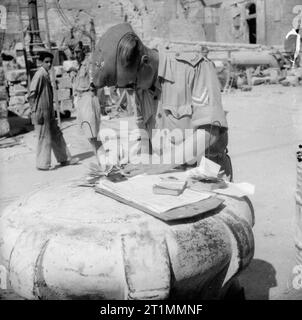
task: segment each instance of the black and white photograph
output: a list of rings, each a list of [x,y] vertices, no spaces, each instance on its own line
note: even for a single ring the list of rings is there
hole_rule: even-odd
[[[0,306],[12,300],[95,300],[99,303],[93,319],[129,319],[141,316],[186,316],[189,320],[202,317],[207,301],[244,303],[257,300],[302,300],[302,0],[0,0]],[[135,300],[144,304],[130,304]]]

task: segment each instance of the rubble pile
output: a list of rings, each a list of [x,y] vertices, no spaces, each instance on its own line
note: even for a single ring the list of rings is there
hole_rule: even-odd
[[[258,66],[250,67],[252,66],[242,67],[234,66],[225,64],[223,67],[216,67],[217,72],[221,85],[222,91],[225,91],[231,88],[240,89],[243,91],[251,91],[253,86],[264,85],[280,84],[284,86],[297,86],[302,85],[302,67],[290,69],[276,68],[275,67],[263,66],[262,65]]]
[[[9,133],[10,129],[9,123],[7,119],[8,114],[7,107],[7,102],[8,98],[7,91],[5,84],[5,75],[4,70],[2,66],[0,66],[0,137],[7,135]]]
[[[264,84],[281,84],[284,86],[295,86],[302,85],[302,68],[299,68],[287,70],[284,69],[282,70],[278,68],[261,68],[259,65],[256,69],[250,68],[246,70],[247,77],[246,78],[246,84],[253,86]]]
[[[9,93],[9,103],[8,110],[19,116],[23,118],[30,118],[30,106],[28,102],[27,76],[26,69],[16,69],[14,70],[8,70],[6,73],[6,79],[8,87]]]
[[[7,109],[7,101],[5,100],[0,100],[0,137],[2,137],[8,134],[10,130],[10,126],[7,117],[8,112]]]
[[[162,39],[157,39],[148,43],[150,46],[163,49],[173,53],[181,51],[201,53],[215,64],[222,91],[227,92],[232,89],[240,89],[244,91],[250,91],[255,86],[265,84],[280,84],[284,86],[297,86],[302,84],[301,81],[302,66],[293,68],[292,63],[288,58],[282,46],[277,46],[271,47],[260,45],[249,45],[251,44],[201,42],[183,41],[173,41],[169,42]],[[202,50],[207,47],[206,54]]]
[[[74,109],[73,98],[72,84],[73,74],[74,71],[76,66],[73,67],[75,68],[67,68],[65,63],[69,61],[70,60],[64,61],[63,66],[55,66],[55,71],[57,90],[57,95],[60,107],[61,112],[66,113],[66,112],[70,114],[73,110]],[[73,65],[77,62],[72,61],[72,65]]]
[[[285,79],[283,79],[279,82],[284,86],[295,86],[302,85],[302,67],[298,68],[296,68],[294,69],[288,70]]]

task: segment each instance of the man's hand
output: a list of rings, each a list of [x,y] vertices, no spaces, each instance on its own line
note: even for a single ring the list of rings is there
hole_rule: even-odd
[[[173,169],[173,165],[161,164],[141,164],[135,165],[131,164],[127,164],[123,170],[123,173],[127,176],[131,177],[142,174],[146,174],[150,175],[161,174],[165,172],[167,172]]]

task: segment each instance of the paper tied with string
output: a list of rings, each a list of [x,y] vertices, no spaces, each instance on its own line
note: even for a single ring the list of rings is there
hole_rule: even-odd
[[[187,171],[187,177],[198,180],[211,180],[212,182],[222,180],[218,177],[222,173],[220,170],[221,166],[210,160],[204,157],[202,157],[201,161],[199,166],[193,169]],[[217,189],[213,189],[212,192],[229,196],[238,197],[240,198],[246,196],[250,196],[254,195],[255,191],[255,186],[251,184],[246,182],[236,183],[225,181],[225,186]]]
[[[250,196],[254,195],[255,191],[255,186],[251,184],[246,182],[236,183],[228,182],[226,181],[227,188],[222,188],[214,189],[213,192],[220,194],[226,195],[228,196],[237,197],[242,198],[240,197]]]
[[[221,168],[221,166],[210,160],[204,157],[202,157],[201,161],[198,167],[191,169],[187,171],[188,177],[196,179],[210,179],[217,178]]]

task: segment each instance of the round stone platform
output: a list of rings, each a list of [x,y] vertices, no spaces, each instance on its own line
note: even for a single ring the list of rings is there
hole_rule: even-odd
[[[21,199],[7,208],[0,217],[0,261],[8,269],[8,281],[15,292],[27,299],[169,299],[213,299],[222,298],[231,281],[248,265],[254,255],[254,242],[252,228],[254,221],[253,209],[248,199],[240,199],[221,196],[226,202],[216,210],[191,219],[177,221],[168,224],[140,211],[97,193],[92,188],[76,187],[71,183],[55,187],[49,187],[35,192]]]

